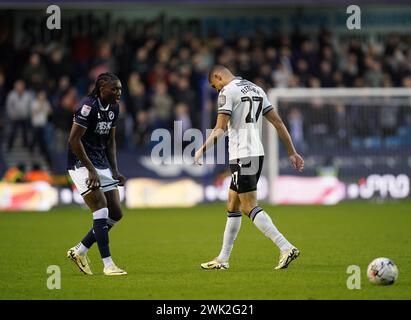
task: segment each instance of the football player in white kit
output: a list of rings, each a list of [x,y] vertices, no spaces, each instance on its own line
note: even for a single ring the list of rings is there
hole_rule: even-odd
[[[229,160],[232,177],[227,204],[227,219],[224,234],[222,247],[219,255],[212,260],[201,264],[202,269],[229,269],[229,258],[237,235],[240,229],[242,217],[242,213],[248,216],[260,231],[277,245],[280,251],[280,256],[278,264],[275,269],[286,269],[290,263],[300,255],[299,250],[288,241],[278,230],[267,213],[257,204],[256,190],[263,163],[264,153],[261,137],[263,116],[275,127],[288,153],[291,163],[295,169],[301,172],[304,167],[304,161],[295,149],[291,137],[279,115],[271,105],[264,91],[252,82],[235,76],[224,66],[217,65],[212,68],[209,74],[209,84],[219,92],[218,101],[218,113],[216,126],[204,144],[195,154],[195,162],[200,164],[200,160],[207,149],[214,145],[215,141],[228,130],[229,144]]]

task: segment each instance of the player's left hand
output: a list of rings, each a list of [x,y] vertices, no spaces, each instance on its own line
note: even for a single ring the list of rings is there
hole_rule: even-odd
[[[125,182],[125,178],[121,173],[117,171],[113,171],[112,173],[113,179],[118,180],[119,182],[118,186],[124,186]]]
[[[295,153],[289,157],[292,164],[294,168],[300,172],[302,172],[304,168],[304,161],[302,157],[297,153]]]
[[[194,158],[194,164],[200,165],[202,164],[200,159],[201,159],[203,155],[203,151],[202,153],[201,149],[200,149],[196,151]]]

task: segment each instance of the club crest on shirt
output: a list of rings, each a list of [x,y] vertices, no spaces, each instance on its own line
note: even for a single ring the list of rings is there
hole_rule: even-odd
[[[84,117],[88,116],[92,108],[90,107],[92,106],[84,105],[83,105],[81,109],[81,115],[86,116]]]
[[[112,120],[113,120],[114,116],[114,112],[112,111],[110,111],[108,115],[109,119]]]
[[[226,97],[227,96],[223,95],[220,94],[218,98],[218,107],[221,107],[225,105],[226,103]]]

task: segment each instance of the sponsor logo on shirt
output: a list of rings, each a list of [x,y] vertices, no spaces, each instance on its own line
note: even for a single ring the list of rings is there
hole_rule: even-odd
[[[96,126],[95,133],[102,134],[108,134],[111,128],[112,122],[98,122]]]

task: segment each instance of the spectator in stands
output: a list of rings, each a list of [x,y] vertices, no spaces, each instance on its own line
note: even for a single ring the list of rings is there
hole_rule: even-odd
[[[326,147],[329,143],[327,138],[330,137],[332,121],[332,110],[330,106],[326,105],[319,99],[314,101],[310,104],[309,115],[309,119],[307,119],[307,123],[309,123],[309,131],[308,129],[309,137],[309,145],[315,147]]]
[[[336,70],[333,74],[333,80],[335,84],[335,87],[339,87],[340,88],[345,86],[344,83],[343,75],[340,70]]]
[[[254,76],[254,71],[251,64],[251,57],[249,53],[247,52],[239,52],[237,56],[237,75],[247,79],[252,79]]]
[[[273,70],[276,65],[278,60],[277,59],[277,52],[275,48],[271,46],[269,47],[267,47],[265,51],[265,57],[266,61],[270,66]]]
[[[97,55],[92,63],[92,66],[89,75],[90,79],[94,81],[100,73],[110,72],[117,73],[117,63],[112,55],[111,46],[110,42],[106,41],[102,41],[99,45],[97,52]]]
[[[3,113],[3,108],[6,98],[6,92],[7,94],[5,83],[5,75],[3,71],[1,69],[0,71],[0,110],[2,115]]]
[[[69,87],[66,91],[62,93],[58,104],[53,113],[53,119],[55,131],[55,146],[57,151],[61,152],[65,151],[65,147],[68,140],[69,133],[72,125],[73,117],[73,111],[78,101],[77,90],[73,87]]]
[[[340,68],[343,73],[344,84],[349,87],[355,86],[354,85],[355,81],[358,76],[360,75],[358,65],[358,60],[356,55],[352,53],[348,55],[347,59],[343,59]]]
[[[147,145],[149,141],[150,127],[148,123],[149,122],[148,113],[145,111],[140,111],[137,113],[136,122],[136,126],[134,132],[136,145],[143,148]]]
[[[27,182],[35,182],[42,181],[47,182],[51,185],[53,183],[53,179],[47,171],[41,169],[41,167],[39,163],[33,163],[32,170],[31,170],[25,174],[24,179]]]
[[[264,83],[263,88],[265,90],[271,89],[273,86],[272,78],[271,77],[272,69],[268,63],[265,63],[260,65],[258,76],[259,77],[262,79],[263,83]]]
[[[335,117],[332,122],[333,126],[333,132],[336,138],[337,145],[342,147],[344,146],[348,146],[350,136],[348,135],[351,131],[351,126],[352,126],[351,122],[349,118],[349,114],[346,112],[346,108],[344,104],[338,104],[334,106],[335,110]]]
[[[299,59],[297,62],[297,64],[295,74],[299,77],[299,81],[303,86],[307,87],[308,85],[309,79],[311,75],[310,74],[308,69],[308,65],[307,61],[303,59]]]
[[[334,53],[332,46],[328,45],[325,45],[321,50],[321,54],[320,52],[321,57],[321,61],[325,61],[329,63],[331,66],[331,68],[333,71],[337,69],[337,57]]]
[[[383,99],[380,112],[379,113],[379,121],[381,134],[384,138],[388,136],[395,135],[396,130],[398,129],[398,125],[399,121],[398,118],[400,110],[398,102],[393,102],[392,99]]]
[[[32,140],[30,146],[30,152],[33,152],[35,147],[38,146],[45,157],[46,161],[50,168],[52,167],[52,161],[48,146],[46,140],[46,127],[49,116],[52,112],[51,106],[47,98],[45,90],[39,91],[36,97],[31,104],[31,124],[33,132],[32,135]]]
[[[324,159],[323,159],[316,169],[317,173],[318,176],[327,177],[325,176],[332,177],[338,177],[338,173],[339,173],[338,167],[334,162],[333,157],[329,156],[328,156]]]
[[[31,53],[29,60],[29,64],[23,69],[22,76],[27,85],[28,89],[35,91],[47,88],[46,87],[48,77],[48,73],[46,68],[44,64],[42,63],[40,55],[37,53]]]
[[[168,93],[168,88],[166,82],[158,82],[155,86],[155,91],[152,97],[151,102],[151,121],[155,128],[171,128],[173,100]]]
[[[126,142],[132,141],[133,137],[133,126],[129,124],[129,120],[131,120],[128,114],[127,113],[126,107],[123,101],[121,100],[120,99],[119,106],[119,114],[117,119],[116,130],[116,147],[120,149],[124,148]]]
[[[169,72],[164,64],[160,63],[156,63],[150,71],[147,77],[147,81],[150,86],[157,87],[157,83],[165,83],[167,86],[169,79]]]
[[[322,87],[335,87],[335,83],[333,77],[332,71],[332,67],[330,62],[323,60],[320,64],[320,70],[319,79],[321,83]]]
[[[67,93],[67,92],[70,87],[70,83],[71,85],[70,79],[68,75],[64,75],[58,79],[57,87],[52,92],[51,103],[53,108],[55,108],[58,106],[63,95]]]
[[[136,51],[134,60],[132,63],[132,72],[136,72],[140,75],[143,82],[146,81],[148,73],[151,67],[150,64],[148,56],[148,51],[146,47],[141,47]]]
[[[127,87],[128,95],[127,112],[135,119],[138,112],[147,108],[146,88],[144,84],[141,80],[140,75],[136,72],[132,72],[129,77]]]
[[[277,68],[273,71],[272,76],[272,78],[273,82],[277,88],[287,88],[292,75],[289,70],[284,64],[280,63],[278,63]]]
[[[189,107],[183,102],[178,102],[175,108],[175,113],[174,120],[180,122],[182,126],[182,129],[183,133],[187,130],[192,128],[192,123],[189,111]]]
[[[48,65],[48,69],[49,77],[48,79],[51,83],[51,87],[53,91],[58,87],[59,83],[58,83],[61,78],[69,74],[70,74],[70,64],[65,55],[63,50],[60,46],[56,46],[51,52],[49,58]]]
[[[198,110],[197,99],[195,91],[190,88],[190,84],[188,79],[184,77],[179,77],[177,81],[177,85],[174,91],[173,95],[176,102],[184,104],[188,109],[188,115],[190,118],[190,124],[192,121],[196,128],[199,128],[200,119]]]
[[[0,70],[0,145],[2,145],[3,139],[3,132],[5,124],[4,119],[5,121],[5,104],[6,96],[7,92],[5,86],[5,76],[4,72]]]
[[[366,70],[364,74],[364,78],[365,86],[370,87],[383,87],[384,77],[383,73],[381,69],[381,64],[376,61],[371,57],[367,55],[365,65],[366,66]]]
[[[20,163],[16,166],[10,167],[5,173],[2,179],[2,182],[14,183],[25,182],[25,172],[26,168],[24,163]]]
[[[8,139],[8,150],[10,151],[14,144],[15,139],[18,131],[17,130],[21,129],[23,136],[23,143],[24,147],[28,147],[28,138],[29,122],[30,106],[32,99],[31,94],[26,90],[24,80],[17,80],[14,85],[14,89],[8,94],[6,104],[6,110],[7,116],[11,130]]]
[[[319,66],[319,56],[315,49],[314,43],[310,40],[306,40],[301,43],[300,55],[301,58],[307,61],[308,67],[309,72],[312,74],[316,74],[317,71]]]
[[[299,150],[305,151],[307,148],[306,143],[304,139],[304,118],[302,114],[299,109],[296,108],[292,108],[289,113],[287,117],[287,120],[291,137],[296,147]]]

